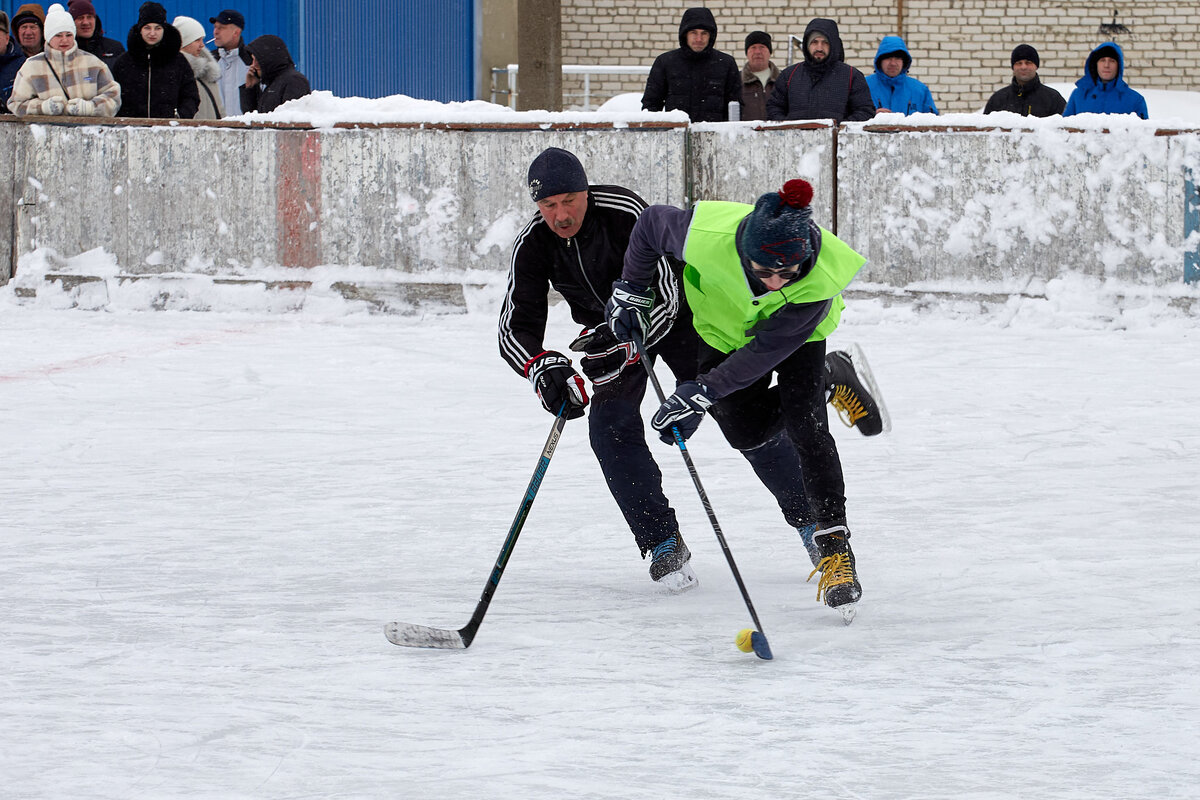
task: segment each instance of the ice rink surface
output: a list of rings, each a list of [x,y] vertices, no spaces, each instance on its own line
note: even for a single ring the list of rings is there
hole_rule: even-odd
[[[1195,798],[1200,780],[1200,499],[1200,338],[1194,321],[1076,324],[1052,308],[977,319],[950,309],[891,309],[853,303],[832,343],[857,341],[869,356],[893,416],[893,432],[870,440],[835,422],[864,597],[852,627],[816,601],[803,548],[741,458],[706,420],[689,446],[777,658],[768,663],[736,650],[733,638],[750,620],[676,449],[653,444],[702,585],[684,596],[659,594],[602,482],[581,421],[569,422],[488,616],[469,651],[398,649],[382,636],[391,619],[457,628],[469,619],[526,487],[552,420],[497,356],[493,314],[415,318],[68,312],[5,306],[0,314],[4,487],[0,524],[1,798],[822,798]],[[576,330],[559,318],[561,350]]]

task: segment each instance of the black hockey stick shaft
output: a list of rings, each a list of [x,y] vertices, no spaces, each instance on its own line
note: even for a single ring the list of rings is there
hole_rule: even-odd
[[[521,503],[511,525],[492,572],[484,588],[476,608],[469,622],[459,631],[465,648],[470,645],[487,611],[540,487],[566,422],[566,404],[565,401],[555,419]]]
[[[765,640],[765,634],[738,568],[699,476],[684,439],[677,428],[673,426],[672,431],[689,473],[696,488],[703,506],[755,627]],[[660,402],[665,403],[666,397],[647,353],[640,333],[633,332],[633,342],[641,356],[641,360]]]
[[[507,535],[502,548],[472,616],[465,626],[457,630],[397,622],[390,623],[385,626],[385,635],[392,644],[413,647],[425,647],[443,649],[464,649],[470,646],[486,613],[541,484],[565,425],[567,404],[564,402],[556,417],[522,501]]]

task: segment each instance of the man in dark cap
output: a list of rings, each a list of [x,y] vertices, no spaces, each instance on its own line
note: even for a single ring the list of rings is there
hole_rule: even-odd
[[[746,62],[741,73],[742,87],[741,120],[767,120],[766,100],[773,89],[781,70],[770,60],[773,49],[770,35],[762,31],[752,31],[745,39]]]
[[[634,192],[616,185],[590,185],[583,167],[574,154],[551,146],[536,157],[527,171],[526,188],[539,211],[517,236],[512,255],[506,293],[501,309],[498,333],[501,356],[514,371],[529,379],[544,408],[555,415],[566,402],[568,419],[582,417],[589,402],[586,384],[563,352],[545,349],[549,290],[554,289],[565,299],[574,320],[585,328],[570,348],[581,353],[581,370],[593,384],[588,417],[591,444],[608,487],[631,530],[643,558],[650,555],[650,577],[672,593],[697,586],[675,514],[661,488],[661,473],[647,446],[640,409],[648,378],[633,346],[617,342],[605,322],[605,306],[614,281],[621,276],[622,260],[631,230],[647,203]],[[696,341],[687,324],[672,326],[680,310],[679,278],[664,259],[651,264],[646,279],[660,301],[648,317],[645,340],[650,358],[660,357],[680,380],[695,378]]]
[[[1022,43],[1013,49],[1010,59],[1013,76],[1012,82],[994,93],[985,105],[984,114],[1002,111],[1017,113],[1024,116],[1047,117],[1062,114],[1066,106],[1066,100],[1054,89],[1041,83],[1037,73],[1040,66],[1040,58],[1038,52],[1032,45]]]
[[[741,81],[736,63],[732,56],[714,49],[717,36],[717,27],[712,12],[706,8],[690,8],[684,12],[679,28],[679,48],[660,54],[655,60],[648,77],[642,100],[642,108],[651,111],[684,110],[693,122],[727,121],[729,117],[729,103],[741,100]]]
[[[731,445],[743,453],[796,528],[815,526],[809,555],[821,576],[816,596],[851,622],[861,591],[850,544],[842,466],[825,411],[827,384],[826,338],[836,330],[844,304],[841,295],[866,259],[811,219],[812,186],[803,180],[790,180],[778,191],[762,195],[754,206],[739,203],[700,201],[690,211],[657,204],[643,211],[631,235],[620,282],[615,283],[607,309],[609,325],[619,341],[645,334],[647,306],[653,310],[654,297],[648,288],[658,262],[665,257],[685,261],[682,283],[700,341],[697,377],[681,382],[652,418],[651,424],[666,442],[674,442],[674,428],[684,440],[693,434],[706,412],[711,411]],[[854,372],[848,358],[833,369]]]
[[[118,57],[126,50],[120,42],[104,36],[102,24],[92,3],[87,0],[69,0],[68,10],[75,22],[76,28],[76,41],[79,48],[95,55],[111,69]]]
[[[243,15],[236,10],[226,9],[210,19],[213,26],[213,40],[216,47],[210,51],[217,60],[220,68],[220,76],[218,80],[222,105],[228,115],[239,113],[241,106],[240,88],[245,84],[247,72],[253,60],[243,41],[245,22]]]

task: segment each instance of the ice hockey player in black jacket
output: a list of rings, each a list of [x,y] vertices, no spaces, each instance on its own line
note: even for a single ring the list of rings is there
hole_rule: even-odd
[[[651,555],[650,576],[670,591],[684,591],[697,585],[674,511],[661,489],[661,473],[647,446],[640,409],[648,378],[632,345],[616,343],[605,323],[605,307],[620,272],[630,233],[646,202],[634,192],[619,186],[589,185],[584,168],[573,153],[552,147],[539,154],[528,169],[527,187],[539,211],[516,237],[498,331],[501,356],[513,369],[530,380],[544,407],[555,414],[566,400],[569,418],[582,417],[589,400],[586,385],[564,353],[544,348],[550,288],[564,296],[575,322],[585,327],[574,346],[582,351],[582,370],[592,382],[589,421],[590,440],[609,489],[631,529],[643,556]],[[652,286],[658,299],[646,336],[647,352],[662,359],[680,381],[695,377],[696,338],[689,324],[675,325],[681,306],[678,276],[663,259]]]

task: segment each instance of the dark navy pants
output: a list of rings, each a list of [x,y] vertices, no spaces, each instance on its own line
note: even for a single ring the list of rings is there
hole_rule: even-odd
[[[679,530],[675,512],[663,493],[661,473],[648,448],[641,411],[641,406],[649,379],[642,364],[625,367],[617,380],[594,389],[588,414],[590,441],[608,486],[635,538],[643,554]],[[697,373],[697,337],[686,314],[682,314],[669,334],[649,348],[652,359],[662,358],[678,381],[693,380]]]

